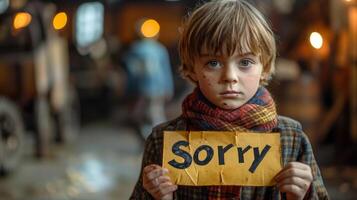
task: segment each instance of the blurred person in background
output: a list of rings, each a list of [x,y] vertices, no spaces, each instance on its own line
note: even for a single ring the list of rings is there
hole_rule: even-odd
[[[132,101],[130,102],[129,115],[130,124],[135,127],[136,131],[144,140],[149,135],[150,131],[153,126],[166,121],[165,108],[165,103],[172,98],[174,91],[172,72],[168,53],[166,48],[161,43],[157,41],[159,32],[146,34],[145,31],[145,26],[151,26],[146,23],[155,21],[151,19],[142,19],[137,22],[136,27],[137,40],[131,45],[124,59],[124,63],[127,71],[127,93]]]

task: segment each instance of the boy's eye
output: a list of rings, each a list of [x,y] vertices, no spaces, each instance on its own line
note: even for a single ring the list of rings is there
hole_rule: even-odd
[[[239,61],[239,66],[245,68],[252,66],[251,65],[251,64],[255,64],[253,63],[255,62],[250,59],[243,59]]]
[[[212,61],[208,61],[206,64],[206,66],[207,66],[211,68],[216,68],[221,67],[221,63],[219,61],[215,60],[211,60]]]

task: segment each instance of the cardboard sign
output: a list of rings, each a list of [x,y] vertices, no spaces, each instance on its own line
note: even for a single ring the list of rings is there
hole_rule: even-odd
[[[280,137],[280,133],[246,133],[234,132],[180,131],[164,131],[163,167],[169,169],[169,175],[173,183],[180,185],[202,186],[207,185],[230,185],[253,186],[269,186],[274,185],[274,177],[282,168],[281,160]]]

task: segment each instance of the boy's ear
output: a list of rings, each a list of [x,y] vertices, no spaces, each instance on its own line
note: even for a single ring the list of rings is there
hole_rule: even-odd
[[[263,80],[267,80],[268,78],[268,73],[267,72],[263,72],[261,75],[260,79]]]
[[[198,78],[197,80],[197,74],[193,71],[195,70],[191,70],[187,72],[187,75],[192,81],[197,82]]]

